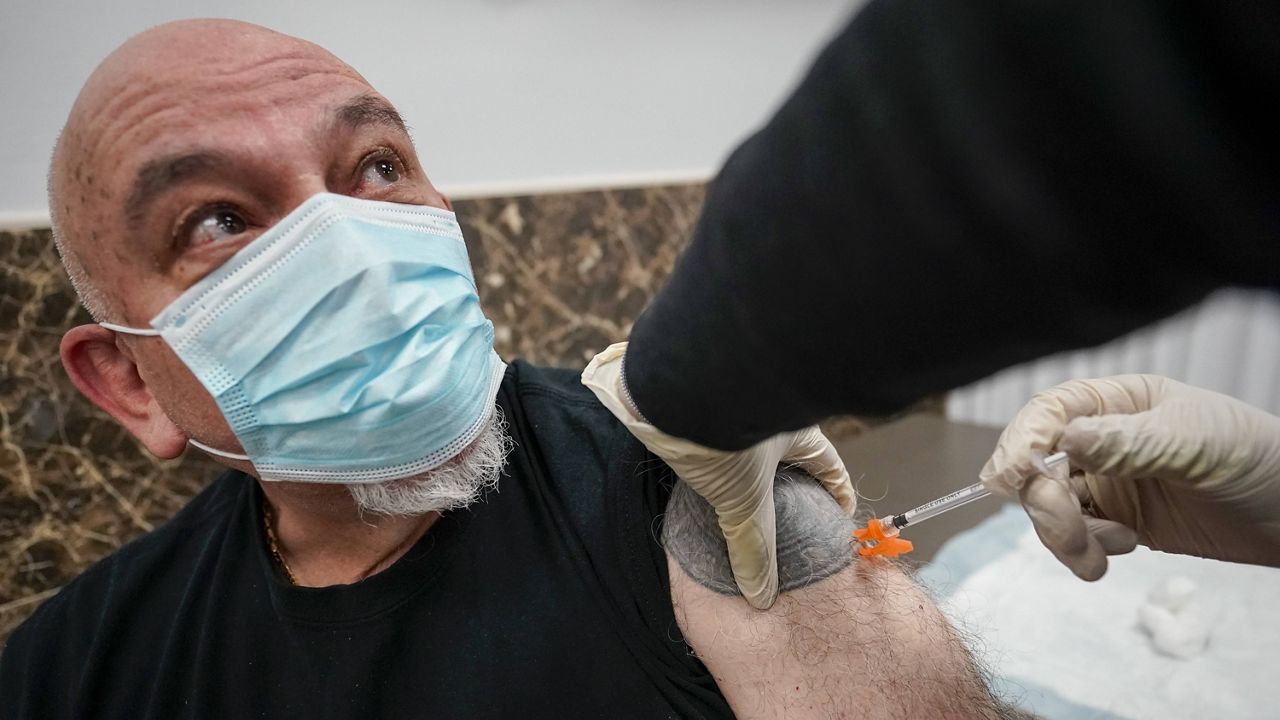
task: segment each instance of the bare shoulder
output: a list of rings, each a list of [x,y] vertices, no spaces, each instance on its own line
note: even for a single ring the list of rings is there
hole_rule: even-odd
[[[960,639],[924,591],[895,564],[878,559],[854,559],[848,531],[853,527],[823,490],[814,483],[801,483],[784,490],[780,477],[776,503],[779,519],[779,562],[782,593],[773,608],[759,612],[724,587],[725,574],[717,575],[714,544],[724,549],[713,522],[689,520],[697,512],[669,504],[667,518],[675,523],[664,530],[675,616],[688,644],[707,666],[738,718],[1010,718],[1025,717],[995,701]],[[839,562],[831,560],[835,553],[843,553]]]

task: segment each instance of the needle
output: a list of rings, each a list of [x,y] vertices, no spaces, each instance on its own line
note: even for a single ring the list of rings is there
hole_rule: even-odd
[[[943,496],[900,514],[870,520],[866,528],[853,531],[855,536],[860,542],[859,555],[880,555],[895,556],[913,550],[910,542],[897,537],[901,529],[935,517],[987,496],[990,492],[983,483],[979,482]],[[1068,461],[1066,452],[1060,452],[1046,456],[1041,453],[1033,453],[1033,461],[1040,473],[1047,473],[1049,469]]]

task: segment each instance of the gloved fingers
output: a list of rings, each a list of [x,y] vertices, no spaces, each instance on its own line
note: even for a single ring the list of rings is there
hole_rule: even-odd
[[[992,492],[1009,497],[1017,497],[1018,491],[1026,480],[1036,474],[1030,454],[1034,449],[1048,453],[1054,450],[1065,427],[1075,418],[1106,413],[1130,413],[1146,410],[1162,386],[1163,378],[1140,375],[1124,375],[1095,380],[1072,380],[1036,394],[1018,413],[1002,434],[992,455],[980,473],[980,478]]]
[[[857,508],[857,497],[848,472],[838,453],[828,438],[815,427],[799,432],[791,446],[782,459],[784,463],[796,466],[816,478],[832,496],[849,517],[853,517]]]
[[[1020,499],[1041,541],[1058,559],[1080,578],[1090,581],[1100,578],[1105,572],[1107,564],[1106,553],[1099,539],[1090,534],[1077,497],[1063,481],[1037,474],[1024,484],[1019,493]]]
[[[1069,419],[1061,397],[1064,393],[1061,386],[1034,395],[1003,431],[992,454],[980,472],[979,478],[990,491],[1008,497],[1016,499],[1024,483],[1037,472],[1032,460],[1032,451],[1051,452],[1061,431]]]
[[[1132,414],[1075,418],[1065,427],[1058,447],[1067,452],[1074,466],[1099,475],[1123,479],[1151,477],[1173,480],[1185,479],[1188,471],[1198,467],[1194,460],[1199,454],[1198,447],[1204,440],[1204,433],[1181,433],[1176,421],[1172,423],[1165,408]]]
[[[758,609],[767,609],[773,605],[779,593],[776,551],[776,523],[772,482],[763,500],[753,513],[738,522],[720,516],[719,523],[725,538],[732,570],[739,589],[749,604]]]
[[[1106,555],[1115,555],[1126,554],[1133,551],[1137,545],[1137,535],[1135,531],[1121,523],[1109,520],[1087,516],[1082,516],[1088,533],[1099,543]]]
[[[639,422],[639,418],[628,408],[623,398],[621,367],[621,359],[625,352],[627,342],[613,344],[593,357],[581,374],[580,379],[583,385],[589,388],[601,403],[623,422],[632,421]]]

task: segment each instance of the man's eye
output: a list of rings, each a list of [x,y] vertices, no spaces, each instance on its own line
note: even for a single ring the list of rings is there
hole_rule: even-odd
[[[401,175],[394,161],[382,158],[372,160],[365,166],[362,176],[362,182],[371,184],[375,186],[390,184],[400,181]]]
[[[228,209],[216,209],[208,212],[197,218],[192,227],[190,238],[190,244],[194,246],[207,243],[223,241],[245,232],[247,224],[243,217],[236,211]]]

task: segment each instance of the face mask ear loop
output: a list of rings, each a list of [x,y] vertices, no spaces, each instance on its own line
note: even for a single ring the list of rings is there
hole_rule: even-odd
[[[100,326],[111,331],[138,336],[161,336],[160,331],[153,329],[134,328],[107,322],[98,322]],[[224,458],[236,460],[251,461],[248,455],[225,452],[209,446],[192,439],[187,439],[190,444],[207,453]]]
[[[98,322],[99,326],[112,331],[127,334],[139,336],[161,336],[160,331],[148,328],[134,328],[107,322]]]
[[[209,446],[193,439],[188,439],[188,443],[197,448],[207,453],[221,457],[236,460],[251,461],[251,458],[247,455],[225,452]]]

